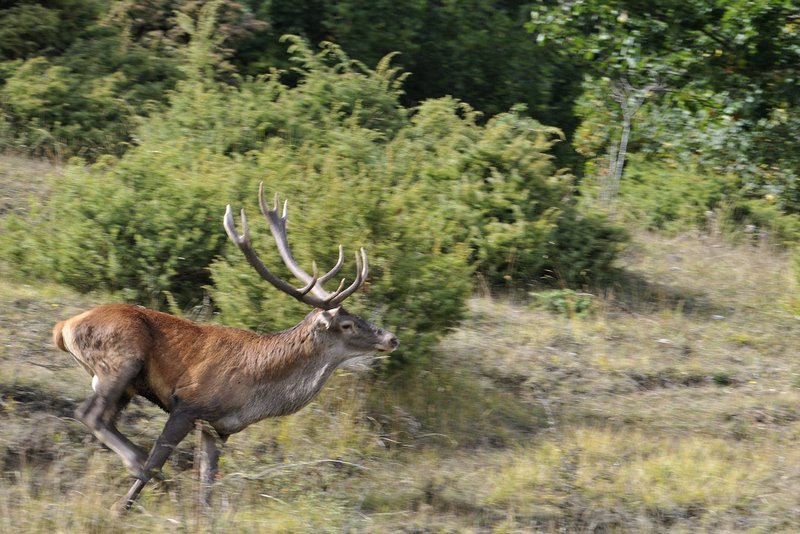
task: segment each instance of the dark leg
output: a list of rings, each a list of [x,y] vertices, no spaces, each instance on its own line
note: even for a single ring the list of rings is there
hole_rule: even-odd
[[[125,497],[116,504],[115,508],[121,513],[127,511],[131,506],[153,474],[161,469],[171,453],[180,442],[192,429],[194,422],[194,416],[184,411],[178,410],[171,413],[144,466],[143,476],[135,481]]]
[[[120,396],[113,408],[105,411],[104,418],[104,422],[110,426],[115,426],[115,424],[121,411],[125,409],[131,402],[133,394],[127,390]]]
[[[87,399],[75,412],[76,418],[83,422],[94,434],[99,440],[120,456],[128,469],[137,477],[141,474],[143,464],[147,457],[144,451],[134,444],[117,430],[113,423],[120,410],[131,400],[127,389],[130,382],[140,370],[140,363],[133,360],[126,368],[120,369],[114,376],[94,377],[93,382],[94,394]]]
[[[218,471],[218,463],[220,451],[216,443],[217,438],[213,432],[203,423],[198,421],[196,425],[198,436],[198,440],[196,454],[197,465],[199,466],[199,503],[201,508],[206,509],[210,508],[211,488]]]

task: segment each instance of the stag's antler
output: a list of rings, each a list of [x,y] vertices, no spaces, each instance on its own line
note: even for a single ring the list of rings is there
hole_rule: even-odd
[[[316,264],[312,262],[312,276],[303,270],[293,258],[288,242],[286,228],[288,201],[284,202],[282,215],[278,216],[279,197],[276,193],[272,210],[268,207],[264,197],[262,181],[259,187],[259,201],[262,212],[268,223],[283,262],[295,277],[306,285],[301,288],[297,288],[270,272],[252,248],[249,237],[249,229],[244,210],[241,211],[242,227],[243,234],[238,235],[230,205],[227,206],[224,218],[224,227],[231,240],[237,245],[253,268],[272,285],[296,299],[317,308],[330,309],[337,307],[363,284],[368,274],[368,265],[366,251],[362,247],[356,254],[356,278],[350,286],[344,288],[345,278],[341,282],[335,292],[331,293],[324,290],[322,285],[338,273],[344,263],[343,246],[339,245],[339,258],[333,268],[322,276],[318,276]]]

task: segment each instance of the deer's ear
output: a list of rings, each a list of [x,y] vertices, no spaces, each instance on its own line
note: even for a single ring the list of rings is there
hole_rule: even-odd
[[[333,309],[320,312],[317,316],[315,322],[315,327],[319,330],[326,330],[330,328],[333,323],[335,318],[342,307],[338,307]]]

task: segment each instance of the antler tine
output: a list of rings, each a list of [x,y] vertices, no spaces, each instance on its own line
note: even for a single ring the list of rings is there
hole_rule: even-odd
[[[317,284],[319,280],[318,276],[318,272],[316,263],[312,261],[312,278],[310,282],[303,288],[298,290],[302,295],[306,295]]]
[[[288,207],[288,201],[285,201],[282,216],[278,215],[279,196],[276,192],[274,199],[274,204],[272,210],[268,207],[263,193],[264,185],[262,181],[259,186],[259,203],[262,213],[266,219],[276,243],[280,256],[287,267],[294,276],[303,282],[311,286],[308,291],[312,293],[316,298],[323,302],[327,299],[328,294],[320,285],[314,276],[310,275],[304,270],[299,265],[293,257],[288,242],[286,227]],[[313,279],[315,284],[310,285]]]
[[[282,260],[291,273],[306,285],[301,288],[296,288],[269,271],[252,248],[249,237],[249,230],[244,210],[241,212],[243,233],[238,235],[230,206],[227,205],[223,223],[228,235],[244,254],[247,260],[261,276],[277,288],[300,301],[318,308],[329,309],[338,306],[364,283],[368,274],[368,266],[366,252],[362,247],[356,254],[356,278],[351,285],[345,288],[345,280],[343,279],[335,292],[329,293],[321,286],[336,275],[344,264],[343,246],[339,244],[339,257],[332,269],[319,277],[316,263],[312,262],[312,274],[310,275],[298,265],[291,252],[288,242],[286,229],[288,208],[288,201],[284,201],[282,215],[278,216],[279,194],[275,195],[272,209],[268,205],[264,196],[263,181],[259,186],[259,206],[266,219]]]
[[[314,264],[312,278],[307,285],[301,288],[295,290],[302,296],[307,298],[302,299],[302,302],[317,306],[317,300],[307,296],[307,295],[314,287],[318,281],[316,267]]]
[[[315,306],[325,302],[315,299],[311,299],[306,295],[314,286],[318,279],[315,266],[313,276],[304,288],[297,289],[269,271],[252,248],[249,236],[249,228],[244,208],[241,210],[242,234],[238,234],[230,205],[227,205],[223,223],[226,232],[231,240],[236,244],[252,267],[265,279],[280,290],[299,300]]]
[[[368,275],[368,263],[365,249],[363,247],[355,254],[356,260],[356,269],[357,271],[356,278],[350,286],[343,290],[344,278],[340,284],[339,288],[325,300],[331,306],[336,306],[342,302],[362,286]]]
[[[337,262],[332,269],[319,278],[319,282],[320,286],[332,278],[338,273],[342,266],[344,262],[344,257],[343,246],[339,244],[339,256]]]
[[[229,203],[226,207],[226,212],[223,220],[223,224],[227,234],[232,241],[238,245],[239,245],[240,241],[249,241],[249,230],[244,212],[242,209],[242,221],[243,233],[240,237],[236,229],[231,207]]]

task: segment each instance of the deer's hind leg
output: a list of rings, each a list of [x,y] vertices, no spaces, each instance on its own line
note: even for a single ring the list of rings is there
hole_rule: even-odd
[[[136,376],[140,373],[142,366],[142,361],[137,359],[130,359],[113,369],[106,369],[94,375],[92,382],[94,392],[75,412],[76,418],[83,422],[94,434],[100,441],[121,457],[123,462],[133,475],[140,478],[144,476],[143,466],[147,458],[147,454],[118,431],[114,423],[119,413],[130,401],[132,394],[130,387]]]

